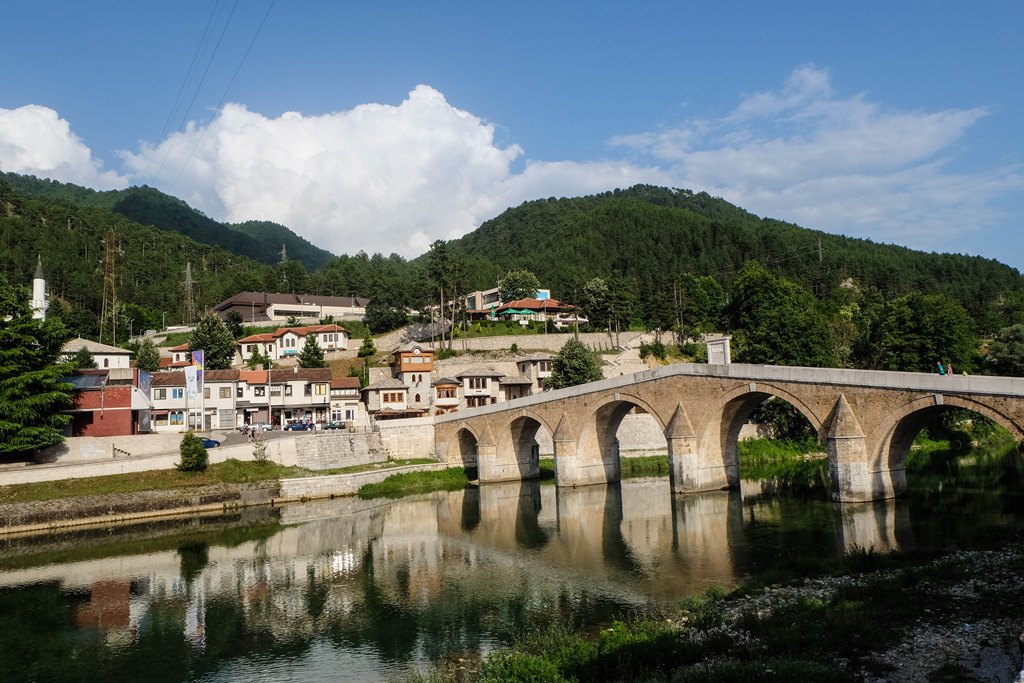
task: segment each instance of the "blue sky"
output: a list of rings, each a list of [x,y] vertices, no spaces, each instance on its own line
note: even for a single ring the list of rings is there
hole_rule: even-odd
[[[169,3],[109,2],[32,2],[5,7],[0,37],[0,166],[104,190],[149,183],[223,221],[263,219],[280,222],[336,254],[362,250],[416,256],[434,239],[457,237],[509,207],[534,198],[590,194],[642,182],[711,192],[754,212],[812,228],[929,250],[979,254],[1024,269],[1020,220],[1024,210],[1024,78],[1021,74],[1024,2],[990,2],[971,9],[954,2],[852,3],[791,2],[489,3],[351,3],[256,0]]]

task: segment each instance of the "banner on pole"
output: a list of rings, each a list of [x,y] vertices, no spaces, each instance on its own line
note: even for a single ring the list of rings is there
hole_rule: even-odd
[[[194,365],[184,366],[185,379],[187,392],[191,395],[196,394],[198,390],[197,375],[197,369]]]

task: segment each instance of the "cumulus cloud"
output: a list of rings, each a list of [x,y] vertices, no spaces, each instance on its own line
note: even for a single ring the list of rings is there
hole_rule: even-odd
[[[50,108],[37,105],[27,105],[16,109],[0,109],[0,163],[4,171],[28,175],[34,175],[102,190],[124,187],[127,183],[126,179],[111,171],[103,171],[101,161],[93,157],[89,148],[72,132],[70,124]]]
[[[744,96],[735,110],[717,120],[695,119],[662,130],[615,138],[611,144],[660,163],[679,185],[716,194],[755,213],[784,219],[808,227],[926,248],[941,248],[966,230],[983,228],[1000,217],[991,207],[993,199],[1024,186],[1024,181],[1015,168],[1002,168],[975,174],[959,174],[948,171],[954,148],[972,126],[989,113],[984,107],[935,111],[893,111],[870,101],[863,93],[844,98],[835,95],[827,71],[809,64],[796,69],[778,90]]]
[[[420,84],[399,104],[364,104],[348,110],[313,116],[290,112],[271,119],[240,104],[227,104],[206,124],[193,123],[162,141],[120,153],[127,177],[106,171],[58,113],[39,105],[0,111],[0,158],[4,169],[59,179],[101,189],[147,182],[222,221],[272,220],[336,253],[395,252],[411,258],[424,252],[433,240],[459,237],[507,208],[536,198],[584,195],[644,183],[703,190],[757,213],[814,228],[930,249],[948,249],[967,229],[981,229],[1000,220],[994,201],[1024,186],[1017,168],[998,168],[972,173],[951,172],[955,154],[971,127],[988,115],[986,108],[910,111],[890,109],[863,94],[837,95],[827,70],[807,64],[794,70],[776,89],[741,96],[735,109],[717,118],[693,118],[665,128],[611,139],[609,158],[598,160],[547,160],[531,158],[517,145],[500,146],[495,139],[495,125],[450,104],[436,89]]]
[[[411,258],[425,252],[433,240],[457,238],[509,207],[526,200],[550,196],[574,196],[631,184],[669,178],[661,171],[618,162],[526,162],[521,173],[511,168],[524,152],[518,145],[497,146],[494,125],[451,105],[438,90],[420,84],[399,105],[365,104],[346,111],[310,117],[292,111],[272,120],[237,104],[227,104],[205,128],[193,125],[161,142],[121,156],[138,182],[149,182],[219,219],[235,223],[251,219],[270,220],[288,226],[316,244],[337,253],[393,251]],[[145,181],[145,173],[162,169],[156,181]]]

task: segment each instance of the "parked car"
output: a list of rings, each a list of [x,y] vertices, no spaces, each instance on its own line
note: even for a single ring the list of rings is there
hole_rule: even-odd
[[[249,430],[262,431],[271,431],[273,427],[270,423],[255,423],[251,425],[247,425]],[[240,432],[245,433],[247,428],[245,425],[243,425],[237,428]]]
[[[306,423],[302,422],[298,422],[289,424],[284,427],[284,430],[297,431],[305,431],[309,429],[310,425]]]
[[[334,430],[335,429],[346,429],[347,425],[346,421],[329,421],[324,425],[324,429]]]
[[[204,437],[200,437],[200,440],[203,446],[208,449],[218,447],[222,444],[220,441]]]

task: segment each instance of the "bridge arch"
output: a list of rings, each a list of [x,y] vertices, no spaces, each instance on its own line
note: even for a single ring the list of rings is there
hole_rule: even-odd
[[[1024,428],[1014,419],[989,405],[964,396],[939,394],[917,398],[908,402],[890,413],[887,418],[869,437],[870,442],[879,445],[872,455],[873,464],[880,469],[889,469],[899,473],[900,480],[893,482],[897,496],[905,491],[905,463],[914,439],[922,429],[939,415],[952,409],[959,408],[984,416],[1008,430],[1019,443],[1024,439]]]
[[[500,433],[507,437],[498,439],[496,456],[498,462],[514,463],[523,479],[537,478],[540,473],[539,465],[541,441],[538,437],[546,433],[547,441],[550,442],[552,432],[543,417],[531,411],[524,410],[518,412],[502,426]]]
[[[457,428],[455,438],[455,443],[458,450],[459,461],[462,463],[463,467],[475,467],[478,463],[478,452],[479,436],[466,422],[460,422]]]
[[[720,467],[724,468],[724,475],[719,482],[718,488],[731,488],[739,485],[739,466],[738,445],[740,432],[747,419],[758,407],[771,398],[778,398],[792,405],[811,425],[821,441],[825,438],[826,422],[802,398],[780,387],[767,383],[759,382],[736,388],[718,397],[705,413],[708,418],[696,429],[702,466],[710,470]]]
[[[576,453],[577,465],[589,466],[603,471],[603,480],[598,476],[597,481],[617,482],[620,477],[620,446],[617,435],[620,427],[626,416],[637,408],[652,416],[663,435],[666,429],[667,421],[648,401],[633,393],[617,392],[600,398],[588,411],[580,422],[576,438]],[[556,451],[556,470],[558,466],[559,455]]]

